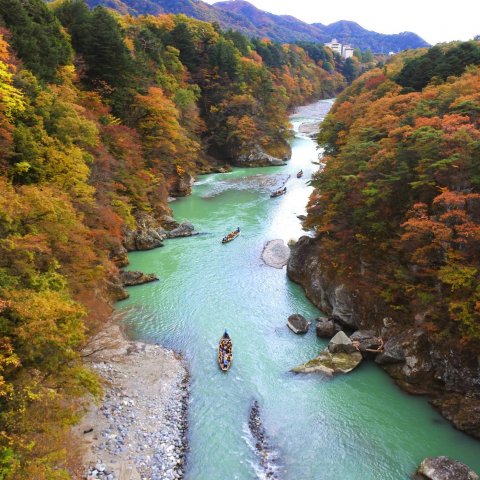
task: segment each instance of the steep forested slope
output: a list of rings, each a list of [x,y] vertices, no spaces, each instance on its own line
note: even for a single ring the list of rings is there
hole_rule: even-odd
[[[101,5],[115,9],[124,14],[128,13],[134,15],[144,14],[181,13],[204,21],[217,22],[223,29],[232,29],[252,38],[261,38],[266,37],[274,41],[285,43],[302,41],[326,43],[336,38],[343,43],[351,43],[355,47],[380,53],[397,52],[405,49],[427,47],[428,43],[413,32],[405,32],[397,34],[382,34],[367,30],[354,22],[344,21],[336,22],[329,25],[323,25],[319,23],[308,24],[292,16],[284,15],[276,15],[257,8],[252,4],[246,1],[221,1],[211,5],[199,0],[87,0],[91,7]]]
[[[316,190],[310,200],[307,224],[316,230],[316,239],[305,241],[300,249],[310,262],[317,258],[317,274],[324,279],[331,301],[337,301],[335,288],[342,284],[348,293],[345,298],[354,326],[374,328],[405,355],[397,355],[398,364],[388,367],[393,375],[412,391],[434,393],[445,415],[473,435],[480,436],[478,416],[466,415],[466,411],[479,408],[478,386],[479,366],[476,360],[480,345],[480,76],[479,43],[469,42],[438,47],[422,54],[410,54],[396,58],[382,70],[374,70],[358,79],[340,95],[319,134],[319,142],[325,149],[326,169],[314,179]],[[310,289],[310,295],[316,296],[307,273],[309,266],[290,273]]]
[[[68,437],[69,427],[77,418],[81,395],[100,390],[96,379],[82,364],[81,351],[110,314],[110,303],[118,291],[115,277],[126,256],[122,243],[124,233],[137,231],[139,217],[161,225],[169,211],[167,196],[188,194],[190,176],[257,151],[287,156],[288,125],[286,113],[289,108],[308,99],[334,95],[344,84],[344,78],[330,66],[327,72],[299,46],[281,46],[264,40],[254,44],[239,34],[220,32],[218,26],[179,16],[124,18],[100,7],[90,11],[83,1],[58,2],[51,11],[42,0],[0,0],[0,479],[66,479],[74,472],[77,448]]]

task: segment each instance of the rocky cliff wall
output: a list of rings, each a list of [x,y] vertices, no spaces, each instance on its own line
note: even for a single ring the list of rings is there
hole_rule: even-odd
[[[475,437],[480,439],[480,352],[465,351],[459,344],[455,349],[433,341],[421,326],[416,326],[414,319],[397,318],[394,313],[389,311],[380,299],[372,299],[371,292],[365,290],[366,282],[346,282],[334,272],[328,271],[320,260],[321,240],[304,236],[293,247],[287,269],[289,278],[303,286],[309,299],[319,308],[347,328],[352,330],[363,329],[373,330],[385,340],[385,351],[374,360],[383,367],[403,389],[413,394],[425,394],[431,396],[433,405],[458,428]]]

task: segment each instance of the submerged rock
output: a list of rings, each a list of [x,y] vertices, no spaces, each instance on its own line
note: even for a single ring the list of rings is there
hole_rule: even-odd
[[[462,463],[444,456],[440,456],[438,457],[429,457],[422,461],[422,462],[418,468],[414,477],[415,480],[479,480],[479,476],[472,470],[469,467]]]
[[[248,426],[251,433],[255,441],[255,449],[260,461],[260,466],[265,474],[263,478],[268,479],[275,480],[279,478],[276,473],[277,468],[275,467],[276,457],[275,453],[269,445],[266,431],[261,420],[260,407],[258,401],[255,400],[250,410]]]
[[[284,241],[280,239],[268,241],[262,253],[262,258],[265,263],[270,266],[276,268],[280,269],[284,267],[288,262],[290,254],[290,250],[288,246],[284,244]]]
[[[295,315],[292,315],[288,318],[287,325],[294,333],[298,334],[302,334],[307,332],[309,328],[310,322],[307,321],[302,315],[298,314],[293,314]]]
[[[313,373],[317,372],[326,374],[327,375],[332,375],[340,373],[348,373],[358,366],[361,362],[363,357],[359,352],[349,353],[330,353],[327,349],[319,354],[320,355],[304,364],[295,367],[290,371],[297,373]]]
[[[148,274],[138,271],[120,271],[120,278],[122,282],[124,287],[129,286],[133,286],[151,282],[159,280],[158,277],[152,273]]]

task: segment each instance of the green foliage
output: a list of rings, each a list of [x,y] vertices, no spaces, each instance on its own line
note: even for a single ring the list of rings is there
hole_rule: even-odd
[[[208,166],[207,153],[226,161],[260,148],[274,155],[285,156],[289,134],[287,110],[311,99],[333,95],[346,84],[343,76],[334,69],[333,59],[315,46],[282,45],[262,40],[251,41],[237,32],[222,32],[218,26],[181,16],[121,17],[102,7],[90,11],[82,0],[67,0],[51,5],[56,19],[42,1],[0,0],[2,20],[12,33],[10,46],[0,30],[0,256],[0,478],[48,480],[69,478],[65,465],[65,438],[78,415],[77,396],[100,391],[96,377],[83,366],[80,353],[90,335],[99,330],[110,311],[108,281],[117,268],[111,259],[120,248],[124,228],[136,229],[139,213],[147,212],[158,219],[168,213],[167,196],[174,193],[182,176]],[[458,109],[471,109],[467,100]]]
[[[43,1],[39,0],[31,0],[24,2],[17,0],[0,0],[0,21],[12,32],[12,45],[25,65],[29,69],[42,80],[51,81],[56,80],[58,67],[70,63],[72,56],[72,50],[67,38],[55,16],[51,13]]]
[[[437,78],[441,80],[445,80],[450,76],[460,76],[464,71],[468,65],[480,65],[480,47],[477,42],[472,41],[468,42],[463,42],[453,46],[436,46],[431,48],[422,56],[408,60],[405,65],[395,79],[397,83],[404,87],[419,91],[423,89],[430,82]]]

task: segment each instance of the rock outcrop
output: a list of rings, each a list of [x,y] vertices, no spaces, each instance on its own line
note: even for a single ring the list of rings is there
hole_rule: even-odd
[[[298,314],[294,314],[288,317],[287,325],[294,333],[298,334],[302,334],[308,332],[310,322],[307,321],[302,315]]]
[[[350,354],[344,353],[339,353],[333,354],[327,351],[323,351],[315,358],[303,364],[293,368],[291,371],[297,373],[322,373],[331,376],[335,374],[344,373],[342,374],[348,373],[358,366],[362,360],[362,356],[358,351]]]
[[[422,461],[414,476],[414,480],[479,480],[479,476],[472,470],[469,467],[462,463],[444,456],[440,456],[438,457],[429,457]]]
[[[174,219],[167,215],[163,216],[159,221],[146,213],[142,212],[135,215],[137,227],[136,231],[128,228],[124,228],[124,248],[128,251],[139,251],[148,250],[163,246],[164,239],[183,237],[195,235],[194,227],[190,222],[186,221],[179,223]]]
[[[330,376],[339,373],[348,373],[358,366],[361,362],[363,357],[355,348],[346,334],[340,330],[329,343],[326,349],[315,358],[303,364],[293,368],[292,371],[296,373],[312,373],[319,372]]]
[[[188,221],[184,221],[175,228],[169,231],[165,231],[165,235],[167,239],[174,238],[185,237],[195,235],[199,233],[194,232],[194,226]]]
[[[360,328],[360,318],[353,306],[355,300],[356,292],[352,292],[347,289],[344,284],[337,282],[334,278],[330,278],[325,271],[320,263],[319,255],[320,245],[312,238],[305,236],[299,239],[291,248],[291,255],[287,267],[287,273],[290,278],[304,287],[308,298],[323,311],[330,315],[334,315],[341,324],[353,330]]]
[[[358,330],[351,335],[350,339],[357,350],[361,352],[364,358],[375,357],[377,354],[382,353],[384,346],[383,339],[375,334],[375,332],[371,330]]]
[[[120,278],[122,282],[124,287],[140,285],[146,283],[157,281],[158,277],[152,273],[148,274],[138,271],[120,271]]]
[[[255,145],[248,153],[241,154],[237,156],[234,160],[234,164],[238,166],[248,167],[261,166],[280,166],[285,165],[284,161],[278,158],[272,156],[266,153],[259,145]]]
[[[370,330],[384,341],[383,351],[376,356],[375,361],[393,377],[398,385],[410,393],[417,394],[428,394],[432,399],[432,404],[459,429],[475,437],[480,439],[480,362],[476,353],[461,347],[446,346],[428,335],[419,322],[396,318],[379,297],[375,296],[357,281],[348,283],[336,273],[326,269],[321,262],[321,240],[309,237],[301,237],[291,248],[291,254],[287,267],[287,273],[290,278],[303,286],[309,299],[328,315],[335,315],[336,321],[353,330]]]
[[[316,335],[320,338],[331,338],[340,330],[340,326],[333,321],[330,317],[318,317],[317,320],[316,331]]]
[[[192,190],[192,187],[195,181],[195,178],[187,172],[182,172],[184,173],[178,174],[175,178],[174,183],[170,185],[169,190],[169,194],[174,197],[182,197],[190,195]]]
[[[262,259],[267,265],[275,268],[280,269],[287,265],[290,254],[290,250],[288,246],[280,239],[270,241],[266,244],[262,253]]]

